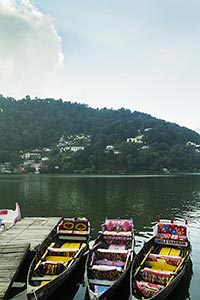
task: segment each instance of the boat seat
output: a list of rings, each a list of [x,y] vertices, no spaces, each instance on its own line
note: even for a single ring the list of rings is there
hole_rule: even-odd
[[[56,275],[49,276],[51,275],[47,276],[49,275],[45,276],[38,277],[40,276],[35,276],[31,277],[31,281],[50,281],[58,276]]]
[[[75,256],[79,249],[81,245],[81,247],[85,245],[86,244],[82,245],[80,243],[73,243],[67,242],[69,243],[65,243],[59,248],[53,247],[50,245],[51,246],[47,248],[47,252],[44,258],[44,259],[49,261],[66,263],[72,259]]]
[[[186,241],[188,240],[187,236],[183,235],[175,235],[168,233],[158,233],[156,236],[156,238],[165,239],[175,240],[182,241]]]
[[[96,259],[98,260],[102,260],[106,259],[112,261],[118,261],[125,262],[128,254],[128,250],[112,249],[114,250],[108,249],[104,249],[99,248],[96,252]]]
[[[181,261],[181,257],[174,256],[170,256],[155,254],[149,254],[145,263],[145,265],[152,268],[152,270],[157,271],[161,271],[174,272],[180,263]]]
[[[42,261],[38,267],[38,270],[41,275],[58,275],[62,273],[65,269],[65,265],[61,262],[48,261],[44,261],[43,263]]]
[[[131,240],[133,237],[133,222],[129,220],[106,220],[106,221],[102,226],[102,232],[104,236],[105,239],[124,240]]]
[[[88,236],[90,231],[90,226],[88,225],[88,221],[84,219],[85,220],[79,220],[69,219],[63,218],[61,222],[58,226],[57,230],[57,234],[63,238],[65,237],[63,236]]]
[[[92,284],[96,285],[109,286],[113,285],[113,281],[109,280],[105,280],[95,279],[89,279],[89,283]]]
[[[105,259],[103,260],[96,260],[95,263],[97,265],[102,265],[113,266],[120,267],[124,267],[125,263],[126,262],[118,261],[114,261]]]
[[[170,256],[180,256],[181,252],[181,250],[180,249],[172,248],[171,247]]]
[[[186,242],[188,241],[187,234],[187,230],[186,226],[173,224],[174,223],[159,223],[157,229],[156,239],[170,240],[173,244],[173,241],[178,241],[176,242],[182,241]]]
[[[93,265],[91,269],[93,270],[104,271],[102,272],[107,271],[117,270],[118,269],[116,266],[112,266],[100,265]]]
[[[181,257],[180,256],[176,257],[178,256],[167,255],[153,254],[149,254],[148,259],[149,260],[157,262],[158,260],[162,260],[166,263],[176,266],[178,266],[181,260]]]
[[[100,248],[96,251],[104,253],[116,253],[127,254],[128,252],[128,250],[124,249],[109,249],[111,248],[105,249]]]
[[[181,252],[181,251],[182,250],[171,247],[162,247],[159,253],[159,255],[170,256],[174,256],[179,257]]]
[[[74,256],[63,256],[54,255],[50,256],[46,256],[46,261],[57,263],[55,262],[59,263],[58,262],[65,264],[64,263],[66,264],[67,263],[72,259],[73,259]]]
[[[122,268],[120,267],[113,266],[99,265],[93,265],[90,269],[90,278],[93,279],[108,280],[112,280],[110,281],[116,280],[121,276],[122,272]]]
[[[137,281],[136,279],[135,284],[137,288],[142,294],[145,298],[150,298],[157,294],[162,288],[163,290],[163,285],[152,283],[147,282],[143,281]]]
[[[167,284],[171,277],[174,273],[173,272],[158,270],[153,270],[150,268],[145,267],[145,268],[140,271],[140,273],[144,281],[152,283],[160,284],[165,285]]]
[[[74,230],[65,230],[63,229],[62,231],[62,229],[58,231],[58,234],[74,235],[88,235],[89,233],[89,231],[84,231],[78,230],[80,231]]]
[[[104,239],[110,240],[123,241],[132,240],[133,238],[132,232],[130,231],[118,231],[120,232],[114,231],[108,231],[106,229],[103,233]]]

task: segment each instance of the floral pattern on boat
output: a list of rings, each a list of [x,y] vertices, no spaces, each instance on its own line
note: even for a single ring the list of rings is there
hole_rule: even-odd
[[[110,281],[116,280],[121,276],[121,272],[122,272],[121,268],[114,266],[109,266],[93,265],[93,267],[91,269],[91,275],[90,273],[91,278],[103,280],[112,280]]]
[[[181,225],[177,225],[172,223],[166,224],[168,223],[158,223],[157,230],[157,232],[156,237],[162,239],[168,239],[180,241],[186,241],[188,240],[187,235],[187,230],[186,226]]]
[[[106,249],[98,249],[96,253],[96,259],[99,260],[103,260],[107,259],[105,260],[120,261],[125,261],[127,257],[128,250],[111,250],[113,251]]]
[[[152,283],[162,284],[164,287],[167,284],[170,279],[172,275],[172,273],[168,272],[159,271],[155,271],[149,268],[145,268],[140,272],[142,277],[144,281]]]
[[[38,270],[41,275],[58,275],[62,273],[65,269],[65,267],[63,263],[56,262],[52,262],[44,261],[46,262],[42,262],[39,267]]]
[[[149,298],[150,298],[157,294],[163,287],[162,285],[156,284],[151,283],[143,281],[137,281],[136,279],[135,284],[138,289],[142,294],[144,297]]]
[[[155,254],[149,254],[148,259],[149,260],[155,262],[157,262],[162,259],[163,260],[168,264],[173,266],[177,266],[179,265],[181,261],[181,257],[172,256],[168,256]]]

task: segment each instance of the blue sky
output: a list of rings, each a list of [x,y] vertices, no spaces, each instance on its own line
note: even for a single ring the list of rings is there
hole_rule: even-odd
[[[158,0],[63,0],[56,1],[50,0],[0,0],[0,71],[1,93],[5,95],[13,96],[19,99],[28,94],[34,97],[53,97],[87,104],[92,107],[105,107],[117,109],[123,107],[147,113],[153,116],[194,129],[200,127],[199,113],[200,109],[199,99],[200,95],[199,77],[200,73],[200,21],[199,17],[200,7],[200,1]]]

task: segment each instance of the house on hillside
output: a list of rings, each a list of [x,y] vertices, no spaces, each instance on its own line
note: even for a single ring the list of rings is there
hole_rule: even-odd
[[[143,139],[144,135],[137,135],[139,136],[128,138],[127,139],[126,141],[129,143],[132,143],[143,144]]]

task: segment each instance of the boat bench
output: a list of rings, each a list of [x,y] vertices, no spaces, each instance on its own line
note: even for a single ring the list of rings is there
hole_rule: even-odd
[[[165,286],[168,282],[173,274],[174,274],[173,272],[161,271],[156,271],[146,267],[140,271],[140,273],[144,281],[147,282],[153,283],[160,284]]]
[[[140,291],[145,298],[150,298],[157,294],[162,288],[163,290],[163,285],[152,283],[147,282],[143,281],[137,281],[136,279],[135,284],[136,288]]]
[[[109,240],[124,241],[128,241],[133,239],[132,233],[131,231],[127,232],[123,232],[109,231],[104,231],[103,234],[105,240]]]
[[[109,280],[105,280],[95,279],[89,279],[89,283],[94,285],[109,286],[113,285],[113,281]]]
[[[74,240],[75,239],[78,237],[86,237],[89,235],[90,229],[88,223],[88,221],[84,219],[85,220],[78,220],[63,218],[58,226],[57,231],[57,235],[58,233],[59,237],[63,238],[63,239],[68,236],[74,236]]]
[[[64,263],[60,262],[46,261],[42,262],[41,262],[37,269],[39,273],[43,276],[44,275],[58,275],[62,273],[65,269],[65,267]]]
[[[90,269],[90,278],[92,279],[109,280],[111,281],[116,280],[121,276],[122,272],[122,268],[120,267],[113,266],[99,265],[93,265]]]
[[[169,264],[170,265],[175,266],[177,267],[180,263],[181,261],[181,257],[165,255],[155,254],[149,254],[147,259],[150,261],[155,262],[157,262],[161,260],[165,263]]]
[[[54,275],[50,276],[46,275],[48,276],[40,276],[42,277],[35,276],[31,277],[31,280],[34,281],[50,281],[54,279],[56,277],[58,277]]]
[[[176,240],[179,245],[179,241],[187,242],[188,238],[187,237],[187,230],[186,226],[173,224],[174,223],[159,223],[157,227],[156,241],[157,240],[159,240],[161,244],[162,243],[162,239],[165,240],[169,240],[169,244],[171,241],[171,244],[176,243]],[[164,243],[166,243],[165,241]]]
[[[104,260],[104,259],[117,262],[118,261],[125,262],[128,254],[128,250],[109,249],[108,249],[97,249],[95,257],[98,260]]]
[[[115,261],[104,259],[102,260],[96,260],[95,263],[97,265],[102,265],[113,266],[120,267],[124,267],[125,263],[126,262],[119,261]]]
[[[62,256],[73,257],[79,250],[79,248],[58,248],[48,247],[48,256]]]
[[[120,220],[115,219],[117,220],[107,220],[102,226],[102,232],[105,239],[124,240],[132,240],[133,236],[133,222],[130,220]]]

